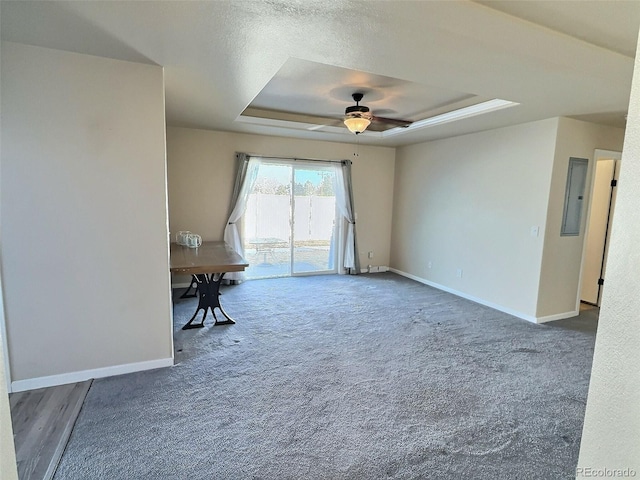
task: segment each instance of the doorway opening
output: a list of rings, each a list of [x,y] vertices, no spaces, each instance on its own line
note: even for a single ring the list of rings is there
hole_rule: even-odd
[[[337,217],[335,189],[336,178],[333,167],[319,163],[282,160],[261,163],[258,169],[257,178],[250,194],[242,223],[245,256],[250,265],[245,271],[246,279],[254,279],[317,274],[332,274],[338,272],[337,229]]]
[[[591,201],[589,210],[588,225],[583,256],[583,266],[581,276],[580,301],[585,304],[600,307],[605,278],[609,242],[617,190],[617,181],[621,156],[621,152],[601,150],[595,150],[594,157],[595,163],[593,173]]]

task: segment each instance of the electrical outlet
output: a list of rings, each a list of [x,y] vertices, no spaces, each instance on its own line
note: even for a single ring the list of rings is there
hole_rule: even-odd
[[[429,261],[427,267],[429,269],[433,268],[432,267],[432,263],[433,262]]]
[[[374,252],[373,251],[369,251],[368,254],[368,258],[371,259],[373,258],[374,254]]]
[[[462,269],[458,269],[457,268],[456,273],[457,278],[462,278],[463,271]]]

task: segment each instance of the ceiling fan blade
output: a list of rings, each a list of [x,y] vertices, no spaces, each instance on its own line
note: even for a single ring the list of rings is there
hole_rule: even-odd
[[[414,121],[407,120],[395,119],[383,117],[375,116],[373,116],[373,120],[377,122],[385,123],[405,128],[410,126],[413,122]]]

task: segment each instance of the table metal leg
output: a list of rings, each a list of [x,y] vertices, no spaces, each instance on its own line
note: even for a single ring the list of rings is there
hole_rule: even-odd
[[[183,330],[197,328],[202,328],[209,308],[214,318],[214,325],[221,325],[234,324],[235,322],[223,309],[219,301],[219,288],[223,278],[224,272],[219,274],[197,274],[192,276],[197,284],[197,292],[199,299],[199,304],[192,318],[182,328]],[[214,309],[218,308],[226,320],[218,321]],[[203,313],[201,322],[197,324],[192,324],[201,309]]]
[[[197,280],[194,275],[192,275],[191,282],[188,288],[183,293],[179,298],[193,298],[197,297],[197,290],[198,284]],[[193,293],[189,293],[191,289],[192,290],[193,288]]]

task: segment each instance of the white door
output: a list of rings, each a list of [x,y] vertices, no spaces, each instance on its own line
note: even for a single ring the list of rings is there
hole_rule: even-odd
[[[594,305],[599,305],[606,267],[606,261],[609,239],[611,231],[611,220],[615,203],[616,188],[613,186],[617,180],[618,160],[610,158],[596,158],[589,222],[585,246],[584,263],[582,273],[581,300]]]

